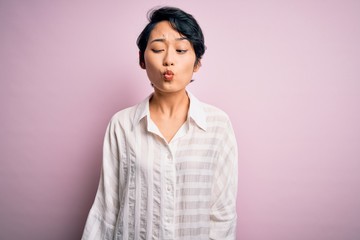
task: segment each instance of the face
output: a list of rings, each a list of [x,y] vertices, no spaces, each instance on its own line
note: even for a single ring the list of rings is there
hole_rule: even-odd
[[[163,21],[158,23],[151,32],[149,38],[144,54],[145,67],[149,80],[153,84],[154,90],[165,93],[169,93],[183,91],[190,82],[194,73],[200,68],[198,63],[195,67],[196,56],[193,48],[190,42],[183,36],[173,29],[168,21]]]

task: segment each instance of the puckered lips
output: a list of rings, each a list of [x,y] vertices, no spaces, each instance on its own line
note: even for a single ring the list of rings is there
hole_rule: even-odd
[[[164,71],[163,75],[165,80],[167,81],[171,81],[173,79],[174,75],[174,74],[171,70],[168,70]]]

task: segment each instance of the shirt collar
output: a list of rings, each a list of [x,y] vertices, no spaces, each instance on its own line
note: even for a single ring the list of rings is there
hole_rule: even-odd
[[[203,107],[202,103],[193,95],[189,92],[187,91],[190,101],[190,105],[188,113],[188,119],[192,119],[196,124],[199,127],[205,131],[207,130],[206,114]],[[148,116],[149,117],[150,116],[149,105],[149,101],[152,95],[151,93],[147,98],[142,101],[137,107],[134,117],[134,125],[137,125],[144,118]]]
[[[188,117],[192,119],[198,126],[199,127],[205,131],[206,131],[207,127],[206,116],[203,105],[196,97],[189,92],[186,93],[188,94],[190,101],[190,105],[188,115]]]
[[[133,124],[135,126],[144,118],[149,115],[150,117],[149,110],[149,101],[152,95],[151,93],[150,95],[139,104],[138,104],[134,115]]]

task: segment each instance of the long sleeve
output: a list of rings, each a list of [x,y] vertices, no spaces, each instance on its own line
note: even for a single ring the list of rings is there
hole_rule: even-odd
[[[214,163],[215,171],[212,193],[212,200],[210,220],[210,239],[215,239],[230,240],[236,239],[236,222],[237,218],[236,207],[238,168],[238,158],[237,145],[234,133],[230,123],[225,131],[225,135],[217,163],[215,165]]]
[[[95,240],[103,239],[108,240],[113,239],[115,226],[119,209],[119,147],[117,141],[115,127],[111,122],[107,129],[105,136],[103,148],[103,154],[102,169],[98,188],[94,202],[88,216],[84,230],[82,240]]]

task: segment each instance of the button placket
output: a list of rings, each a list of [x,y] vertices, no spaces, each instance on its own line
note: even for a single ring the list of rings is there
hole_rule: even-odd
[[[174,217],[175,204],[174,191],[173,193],[174,186],[175,172],[173,163],[173,159],[170,149],[165,156],[164,162],[165,168],[164,180],[165,180],[164,184],[165,189],[164,196],[165,203],[164,214],[164,228],[163,235],[165,239],[173,239],[174,231],[173,221]]]

